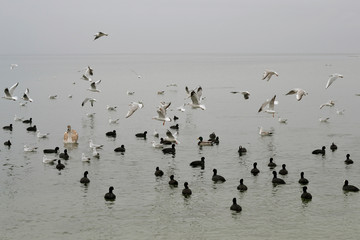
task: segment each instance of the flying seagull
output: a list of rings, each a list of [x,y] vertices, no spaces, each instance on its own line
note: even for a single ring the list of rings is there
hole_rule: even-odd
[[[28,93],[29,95],[29,90],[30,89],[26,88],[25,93],[23,95],[22,99],[25,101],[33,102],[33,100],[29,97]]]
[[[96,102],[96,99],[92,98],[85,98],[81,105],[84,106],[85,103],[89,101],[92,107],[93,107],[94,102]]]
[[[144,104],[143,106],[143,103],[140,101],[136,102],[131,102],[129,105],[129,109],[125,117],[125,118],[129,118],[136,110],[143,108]]]
[[[5,94],[5,96],[3,96],[4,99],[16,101],[19,98],[15,96],[12,96],[14,91],[18,85],[19,84],[18,82],[16,83],[12,86],[9,88],[5,88],[4,92]]]
[[[329,79],[328,80],[325,88],[327,89],[335,80],[339,78],[343,78],[343,75],[336,73],[335,74],[331,74]]]
[[[308,93],[302,89],[298,88],[295,88],[291,90],[285,95],[289,95],[296,94],[296,97],[299,102],[302,98],[302,97],[308,95]]]
[[[94,35],[95,36],[94,40],[95,40],[99,38],[104,36],[108,36],[108,34],[101,32],[99,32]]]
[[[279,76],[278,75],[278,73],[272,70],[265,70],[263,76],[262,80],[268,79],[266,80],[269,81],[273,75]]]

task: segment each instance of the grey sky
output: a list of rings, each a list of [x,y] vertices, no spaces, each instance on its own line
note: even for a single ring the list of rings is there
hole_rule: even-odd
[[[0,54],[63,54],[80,53],[84,54],[103,53],[360,53],[360,0],[354,0],[233,0],[113,0],[109,1],[91,0],[66,0],[62,1],[46,0],[2,0],[0,11],[0,23],[2,34]],[[93,41],[93,35],[99,31],[107,32],[109,36]]]

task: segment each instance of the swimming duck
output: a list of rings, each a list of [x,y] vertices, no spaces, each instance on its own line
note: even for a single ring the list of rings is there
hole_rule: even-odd
[[[273,177],[272,182],[274,184],[285,184],[285,181],[279,178],[277,178],[277,174],[276,171],[271,172],[273,173]]]
[[[305,185],[309,183],[309,181],[305,178],[304,177],[304,172],[301,172],[300,175],[301,176],[298,182],[303,185]]]
[[[337,145],[333,144],[335,143],[333,142],[330,147],[331,150],[333,151],[337,150]]]
[[[209,136],[208,142],[209,141],[214,141],[216,139],[216,135],[215,132],[212,132]]]
[[[12,131],[13,129],[13,127],[11,123],[10,125],[6,126],[3,127],[4,130],[7,130]]]
[[[247,151],[248,150],[240,145],[238,151],[239,155],[241,156],[241,155],[246,153]]]
[[[6,141],[5,140],[4,145],[9,147],[13,144],[10,142],[10,140]]]
[[[90,182],[89,178],[87,177],[88,173],[88,171],[86,171],[85,170],[84,175],[85,176],[80,179],[80,183],[82,183],[86,184]]]
[[[220,182],[225,182],[226,180],[223,176],[219,175],[217,175],[217,169],[213,169],[213,174],[212,179],[215,183]]]
[[[204,168],[205,162],[205,157],[201,157],[201,160],[191,162],[190,165],[192,167],[199,167]]]
[[[164,174],[162,170],[159,169],[159,167],[156,167],[156,170],[154,174],[156,175],[154,176],[160,177],[164,175],[162,174]]]
[[[106,133],[106,136],[111,137],[116,137],[116,130],[112,130],[114,131],[110,131]]]
[[[144,133],[138,133],[134,135],[137,137],[146,139],[147,131],[142,132]]]
[[[37,130],[37,129],[36,125],[32,126],[31,126],[27,128],[27,132],[28,131],[36,132]]]
[[[32,122],[32,118],[30,118],[26,120],[21,121],[24,123],[27,124],[31,124]]]
[[[277,165],[277,164],[273,162],[273,158],[270,158],[269,161],[268,165],[271,169],[276,167]]]
[[[307,188],[305,185],[303,188],[303,192],[301,196],[302,199],[305,200],[311,200],[312,199],[312,195],[311,194],[307,192]]]
[[[352,160],[348,157],[350,157],[350,154],[347,154],[346,156],[346,160],[344,162],[347,164],[353,164],[353,160]]]
[[[160,138],[160,144],[167,145],[171,145],[174,143],[172,141],[166,140],[162,138]]]
[[[55,147],[55,149],[44,149],[43,152],[46,153],[58,153],[59,149],[59,147]]]
[[[58,164],[56,165],[56,169],[60,170],[59,171],[64,169],[65,167],[65,165],[61,163],[61,160],[58,160]]]
[[[170,178],[169,185],[173,187],[177,187],[178,186],[178,182],[174,179],[174,175],[171,175]]]
[[[182,194],[186,197],[190,196],[192,193],[191,189],[188,188],[188,182],[185,182],[184,185],[185,188],[182,190]]]
[[[236,199],[237,198],[233,198],[233,203],[230,208],[230,210],[238,212],[242,211],[242,210],[241,206],[237,204]]]
[[[166,148],[162,149],[162,152],[165,154],[175,154],[176,150],[175,149],[175,143],[174,145],[173,143],[171,148]]]
[[[243,179],[240,179],[240,185],[237,186],[237,190],[242,191],[240,192],[245,191],[248,189],[246,185],[243,184]]]
[[[69,158],[69,156],[67,152],[67,149],[64,149],[64,152],[59,154],[59,158],[61,158],[65,160],[68,160]]]
[[[254,162],[253,165],[253,170],[252,168],[251,172],[255,177],[260,171],[261,170],[257,169],[257,162]]]
[[[322,149],[317,149],[313,151],[312,150],[312,154],[320,154],[325,155],[325,151],[326,147],[324,146],[323,145]]]
[[[125,152],[125,148],[124,145],[121,145],[121,146],[114,149],[115,152]]]
[[[280,175],[287,175],[288,173],[288,171],[286,169],[286,164],[282,164],[282,168],[279,172]]]
[[[174,115],[173,120],[174,118],[174,122],[175,121],[179,119],[178,117]]]
[[[112,185],[110,188],[109,186],[109,192],[104,195],[105,200],[110,201],[114,201],[116,198],[116,196],[113,192],[114,189]]]
[[[209,141],[203,141],[203,138],[201,136],[197,139],[199,140],[198,145],[201,146],[213,146],[213,142]]]
[[[343,191],[345,191],[358,192],[359,190],[360,189],[355,186],[351,185],[348,184],[348,180],[345,180],[344,182],[343,189],[342,187]]]

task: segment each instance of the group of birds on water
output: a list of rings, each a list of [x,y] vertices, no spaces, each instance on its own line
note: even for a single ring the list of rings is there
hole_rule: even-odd
[[[206,110],[203,100],[203,90],[200,85],[190,90],[186,85],[185,89],[187,96],[185,99],[190,98],[191,102],[185,103],[177,108],[178,111],[184,112],[186,106],[196,109]],[[70,157],[66,148],[61,154],[58,146],[53,149],[44,149],[43,163],[52,164],[57,162],[55,169],[62,170],[66,167],[59,159],[68,160]],[[175,154],[176,150],[175,146],[180,143],[176,135],[167,129],[165,138],[161,137],[159,143],[152,141],[152,147],[161,149],[164,154]],[[167,111],[172,102],[161,102],[156,110],[158,114],[151,118],[161,122],[164,126],[166,122],[176,121],[178,117],[171,118],[167,115]],[[99,80],[95,81],[92,78],[94,71],[89,65],[81,78],[91,84],[87,91],[95,93],[102,92],[97,86],[103,81]],[[260,107],[258,111],[268,113],[274,117],[276,113],[275,106],[277,103],[275,94],[271,99],[266,100]],[[208,141],[204,140],[202,136],[198,137],[198,147],[218,145],[220,142],[219,137],[214,133],[210,133]],[[14,121],[21,121],[25,124],[31,124],[26,130],[32,132],[37,132],[37,138],[46,138],[50,133],[43,134],[37,129],[36,125],[32,125],[32,118],[24,120],[15,116]],[[64,134],[64,143],[77,143],[78,135],[69,125],[67,130]],[[272,183],[275,185],[282,184],[286,184],[284,180],[277,177],[277,174],[284,175],[289,174],[284,163],[279,172],[273,171]],[[130,103],[125,118],[129,118],[138,110],[143,108],[145,104],[141,101]],[[18,97],[13,94],[19,83],[16,83],[10,87],[5,89],[3,98],[7,100],[17,101]],[[297,102],[309,93],[300,88],[293,88],[284,95],[296,95]],[[92,156],[96,158],[100,157],[98,149],[102,149],[103,145],[94,143],[90,138],[89,146],[93,153]],[[227,180],[218,173],[214,167],[213,172],[212,181],[216,183],[223,183]],[[262,80],[269,80],[274,76],[279,77],[278,73],[272,70],[265,70]],[[342,74],[332,74],[328,80],[325,87],[326,89],[332,85],[336,79],[343,78]],[[201,157],[201,160],[191,162],[189,165],[194,168],[199,167],[205,169],[205,157]],[[192,191],[189,187],[189,182],[184,182],[184,187],[182,191],[183,197],[188,197],[192,195]],[[108,192],[103,196],[107,200],[115,201],[114,187],[110,186]],[[349,184],[348,180],[344,180],[343,190],[357,192],[358,188]],[[242,207],[237,203],[236,198],[233,198],[230,210],[238,212],[242,211]],[[86,97],[81,104],[82,108],[88,103],[93,107],[97,99],[90,97]],[[311,200],[312,196],[307,190],[307,186],[303,186],[303,192],[301,196],[302,200]],[[23,94],[22,99],[26,102],[34,102],[29,96],[29,90],[27,87]],[[299,184],[306,185],[310,182],[304,176],[304,172],[300,172]],[[88,171],[85,171],[82,178],[80,179],[80,183],[85,184],[91,183],[88,177]],[[261,172],[257,167],[257,162],[253,162],[253,169],[249,172],[255,176]],[[172,187],[178,187],[178,182],[172,174],[168,183]],[[250,91],[232,91],[231,93],[241,93],[246,101],[250,96]],[[271,131],[266,131],[261,126],[258,133],[262,136],[269,136],[273,134]],[[248,189],[241,178],[240,183],[236,189],[242,192]],[[155,177],[163,177],[164,173],[159,167],[155,167]],[[325,145],[320,149],[316,149],[311,153],[325,155]],[[324,107],[332,107],[336,104],[331,100],[321,105],[320,110]],[[36,151],[39,147],[32,147],[25,145],[23,151],[30,152]],[[136,133],[134,137],[146,139],[148,132]],[[114,149],[114,152],[125,153],[125,145],[122,145]],[[116,138],[116,130],[104,133],[108,137]],[[238,152],[239,156],[246,154],[246,148],[239,146]],[[95,40],[108,35],[102,32],[95,33]],[[354,162],[350,158],[350,154],[346,154],[345,164],[351,164]],[[270,169],[274,169],[276,164],[271,157],[268,164]],[[90,161],[91,158],[82,153],[81,160],[85,162]],[[6,131],[13,131],[13,124],[2,127]],[[171,125],[169,129],[179,130],[179,124]],[[116,106],[107,106],[108,111],[116,111]],[[333,142],[329,149],[334,151],[338,148]],[[120,119],[109,119],[109,123],[115,123]],[[11,144],[10,140],[3,143],[10,148]],[[287,119],[279,118],[279,122],[286,123]],[[49,99],[56,99],[58,95],[50,95]],[[11,70],[19,66],[16,64],[11,64]],[[45,154],[54,154],[59,157],[49,157]],[[160,137],[156,130],[153,135],[155,137]],[[127,91],[127,95],[132,95],[134,92]],[[158,92],[158,94],[163,94],[163,92]]]

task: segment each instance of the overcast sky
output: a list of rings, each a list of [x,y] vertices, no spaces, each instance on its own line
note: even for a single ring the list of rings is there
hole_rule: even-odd
[[[354,0],[110,0],[1,0],[0,17],[1,35],[0,54],[60,54],[127,53],[282,53],[360,53],[360,0]],[[110,34],[93,42],[94,35],[98,30]]]

